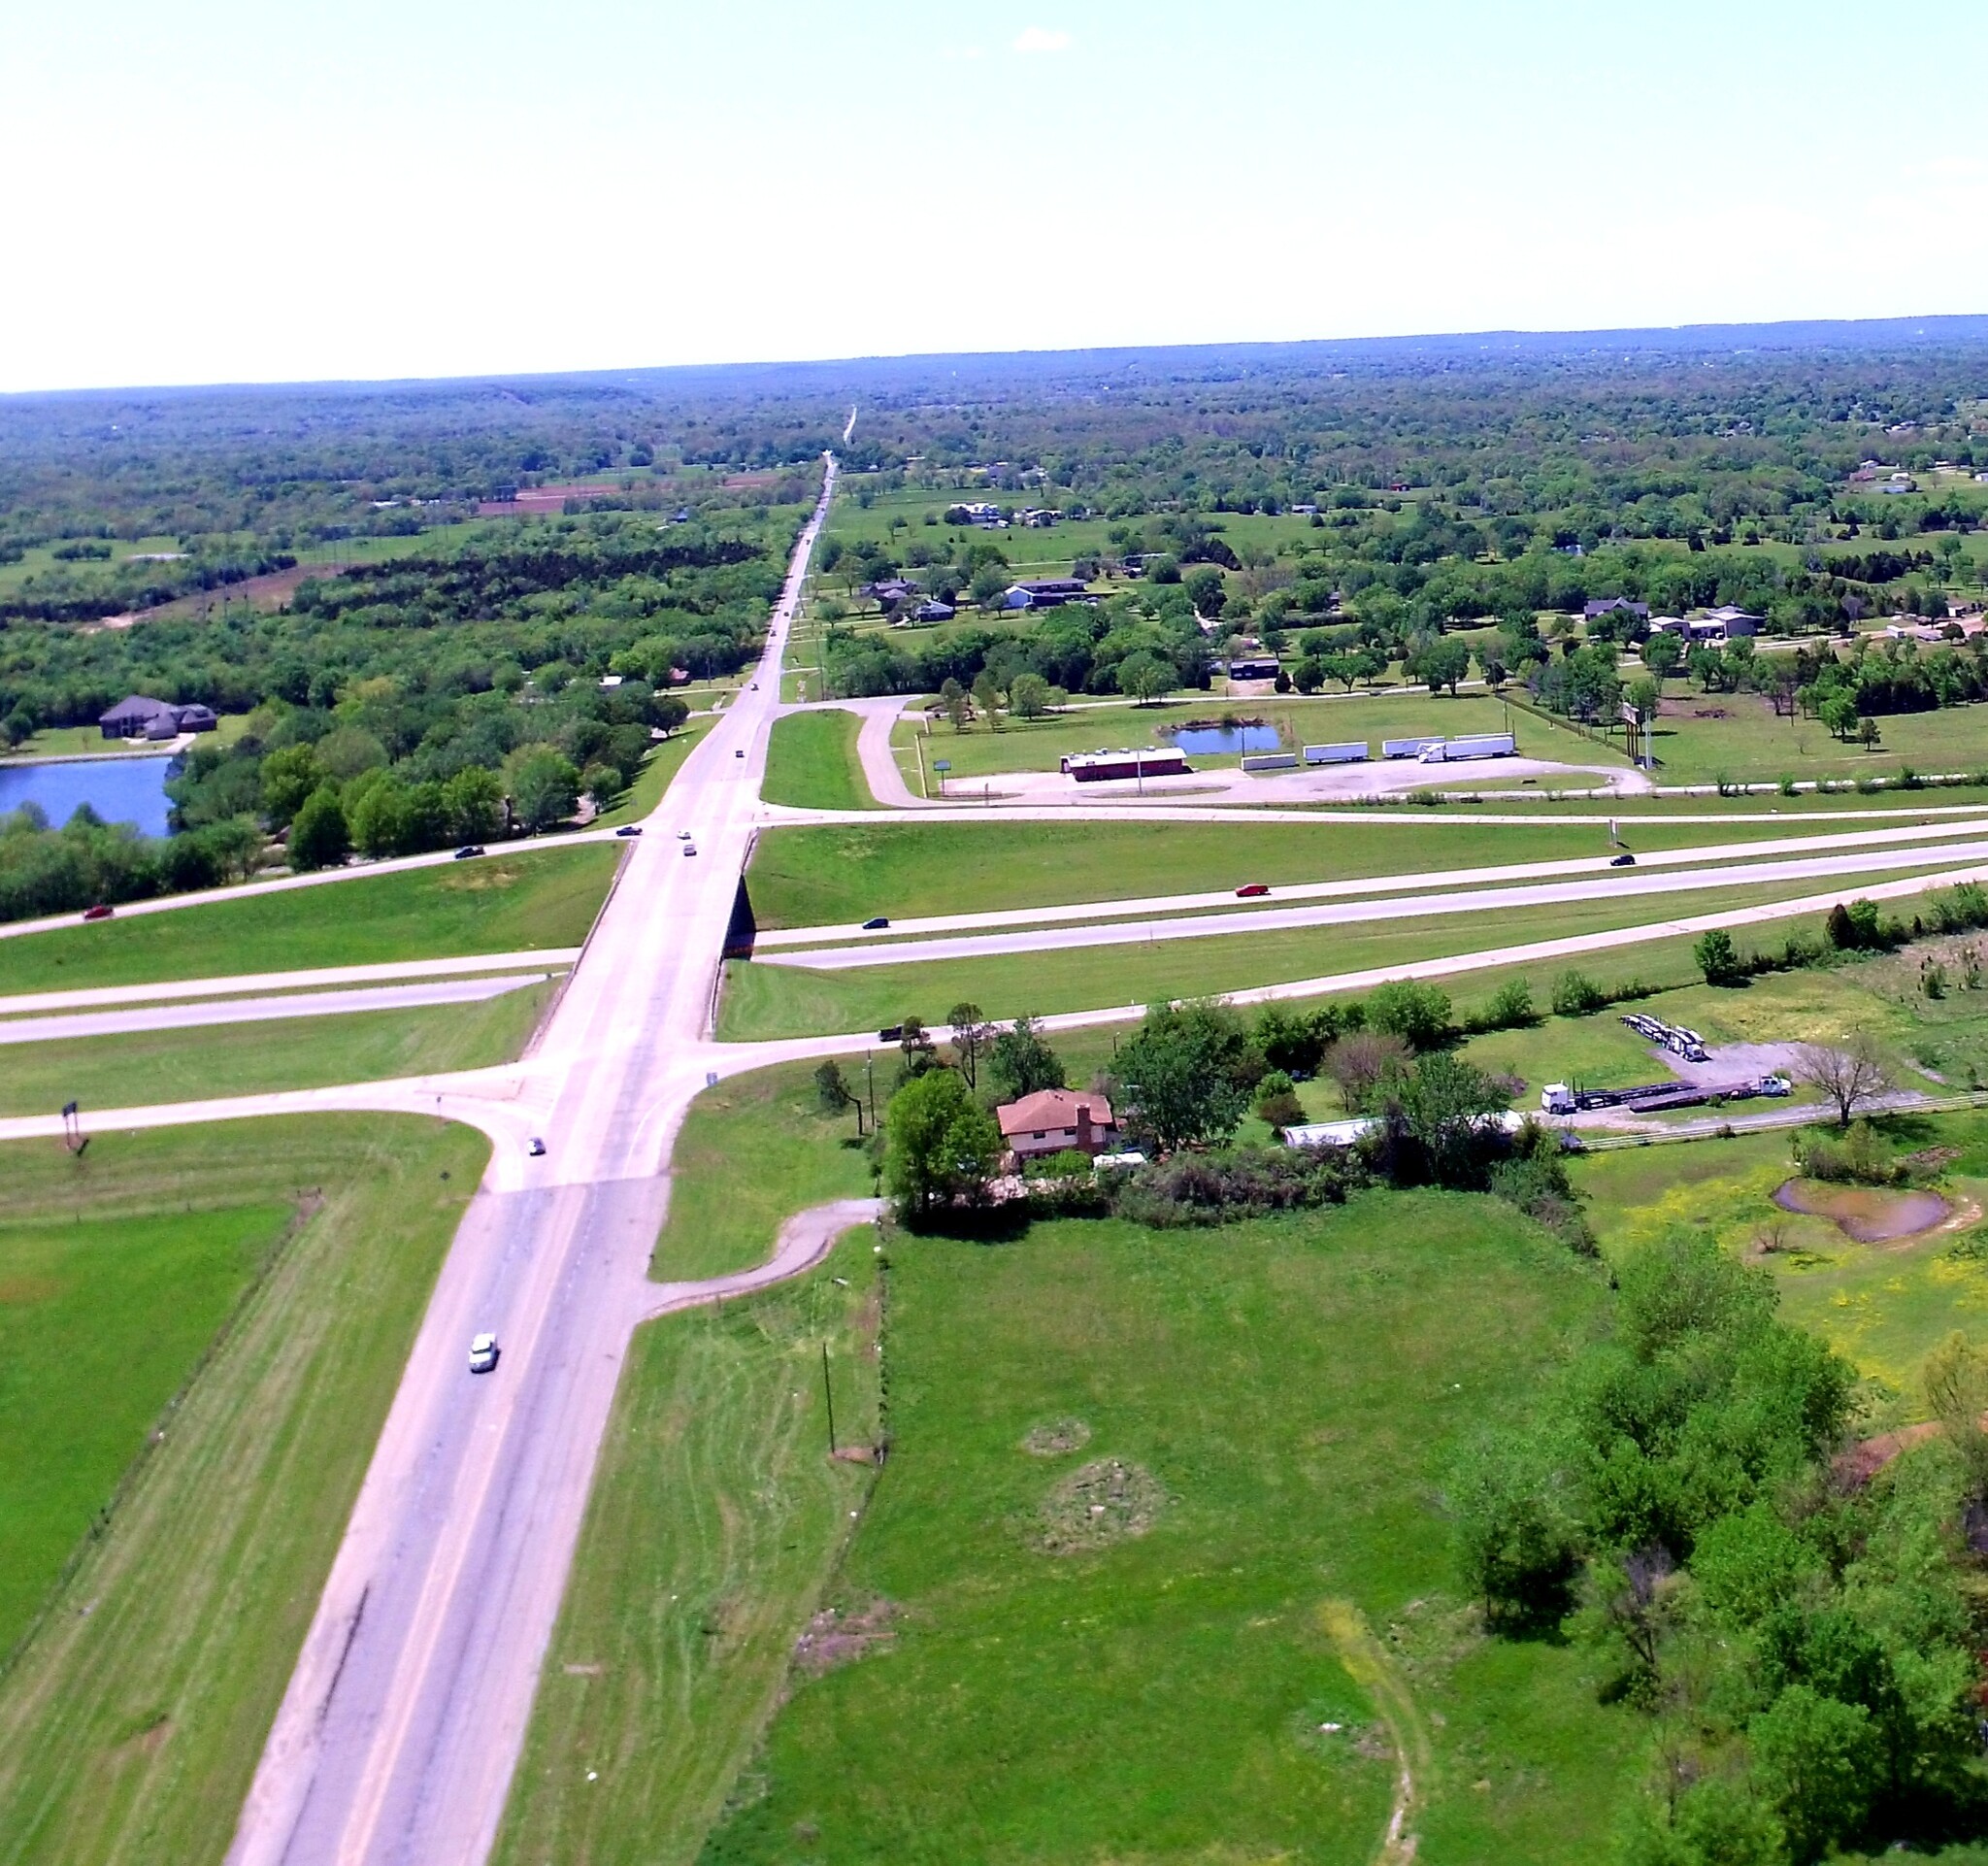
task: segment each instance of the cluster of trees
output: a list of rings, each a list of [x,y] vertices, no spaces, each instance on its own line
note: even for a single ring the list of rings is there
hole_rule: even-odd
[[[1988,1400],[1988,1358],[1955,1341],[1927,1369],[1927,1391],[1949,1438],[1900,1459],[1864,1487],[1839,1483],[1831,1466],[1853,1418],[1857,1373],[1820,1340],[1778,1319],[1773,1279],[1733,1259],[1708,1238],[1686,1234],[1645,1248],[1618,1268],[1609,1332],[1578,1354],[1534,1416],[1474,1445],[1449,1485],[1461,1571],[1496,1629],[1526,1636],[1567,1627],[1600,1655],[1606,1698],[1635,1706],[1652,1726],[1653,1791],[1634,1810],[1622,1855],[1635,1866],[1804,1866],[1838,1849],[1934,1845],[1983,1830],[1974,1616],[1969,1583],[1956,1559],[1957,1530],[1988,1498],[1988,1448],[1978,1422]]]
[[[1971,647],[1925,647],[1910,638],[1874,644],[1861,638],[1843,653],[1796,651],[1794,700],[1806,716],[1819,720],[1840,739],[1856,734],[1860,719],[1972,703],[1988,696],[1988,638],[1978,636]]]
[[[260,861],[266,840],[251,821],[234,820],[207,825],[196,833],[166,838],[147,838],[129,824],[107,824],[84,805],[61,828],[51,828],[39,809],[29,806],[0,816],[0,922],[73,912],[100,903],[116,903],[222,884],[247,878]]]

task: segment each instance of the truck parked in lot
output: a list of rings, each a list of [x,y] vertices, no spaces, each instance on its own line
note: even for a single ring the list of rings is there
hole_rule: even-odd
[[[1792,1093],[1792,1084],[1786,1077],[1772,1076],[1714,1083],[1690,1083],[1674,1080],[1619,1089],[1590,1089],[1560,1083],[1548,1083],[1541,1089],[1541,1110],[1547,1115],[1564,1115],[1619,1107],[1638,1113],[1684,1109],[1717,1101],[1784,1097]]]

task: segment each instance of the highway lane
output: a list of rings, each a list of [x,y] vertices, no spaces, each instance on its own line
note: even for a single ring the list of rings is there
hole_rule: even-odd
[[[447,1260],[248,1799],[229,1858],[240,1866],[358,1866],[361,1861],[478,1866],[491,1847],[563,1589],[601,1437],[631,1331],[659,1299],[646,1265],[667,1206],[667,1154],[685,1108],[705,1083],[701,1054],[725,929],[750,843],[785,634],[835,474],[830,462],[821,504],[804,531],[772,621],[761,673],[693,748],[625,865],[552,1016],[527,1062],[509,1072],[547,1150],[542,1159],[521,1155],[516,1116],[491,1116],[499,1150]],[[505,1350],[496,1374],[475,1381],[464,1364],[471,1334],[497,1331]],[[669,831],[693,831],[694,857]]]
[[[859,925],[824,925],[759,932],[754,939],[755,951],[835,943],[875,944],[928,934],[1190,913],[1236,906],[1237,891],[1230,887],[1192,893],[991,910],[936,916],[894,918],[886,928],[872,929]],[[1611,857],[1594,856],[1451,870],[1403,871],[1383,876],[1332,882],[1278,883],[1268,899],[1276,903],[1370,895],[1609,873]],[[1955,824],[1942,822],[1886,829],[1659,850],[1638,856],[1640,870],[1720,865],[1862,847],[1889,847],[1954,836]],[[1254,916],[1276,910],[1268,905],[1250,911]]]
[[[535,972],[482,979],[432,981],[406,984],[116,1009],[0,1018],[0,1047],[178,1029],[207,1029],[238,1024],[340,1016],[482,1002],[545,981],[549,974]]]
[[[1972,864],[1958,871],[1965,880],[1988,874],[1988,839],[1909,850],[1890,849],[1663,872],[1630,868],[1588,879],[1392,895],[1385,898],[1076,925],[1050,925],[1024,930],[911,940],[881,946],[858,944],[759,953],[754,963],[825,971],[912,964],[1442,916],[1615,899],[1628,900],[1738,886],[1777,885],[1832,877],[1848,879],[1914,867]]]

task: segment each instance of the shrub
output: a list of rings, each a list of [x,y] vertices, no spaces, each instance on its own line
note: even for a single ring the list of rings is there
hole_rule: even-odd
[[[1185,1154],[1136,1171],[1118,1190],[1113,1204],[1118,1215],[1135,1222],[1160,1228],[1214,1224],[1276,1212],[1340,1203],[1364,1178],[1355,1157],[1336,1150],[1289,1149],[1242,1149],[1220,1154]]]
[[[1508,982],[1499,988],[1474,1021],[1474,1027],[1486,1031],[1531,1027],[1541,1020],[1532,999],[1528,983],[1521,978]]]
[[[1554,1015],[1572,1017],[1591,1016],[1605,1008],[1609,999],[1596,983],[1577,970],[1570,970],[1555,980],[1551,1001]]]
[[[1369,1029],[1397,1036],[1414,1050],[1434,1049],[1447,1038],[1451,1027],[1451,1003],[1446,994],[1437,987],[1412,981],[1391,981],[1378,986],[1367,1000],[1366,1018]]]
[[[1869,1121],[1859,1119],[1838,1138],[1812,1132],[1799,1132],[1794,1145],[1795,1159],[1806,1176],[1830,1183],[1880,1185],[1900,1183],[1906,1178],[1906,1168],[1892,1156]]]

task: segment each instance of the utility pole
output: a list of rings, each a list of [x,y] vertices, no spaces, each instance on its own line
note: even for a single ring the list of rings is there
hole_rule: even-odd
[[[832,1459],[837,1453],[837,1448],[833,1405],[833,1397],[827,1342],[823,1341],[821,1348],[822,1369],[827,1415],[829,1452]]]
[[[875,1097],[874,1086],[874,1058],[871,1052],[866,1050],[865,1063],[871,1126],[874,1133],[876,1126]]]

